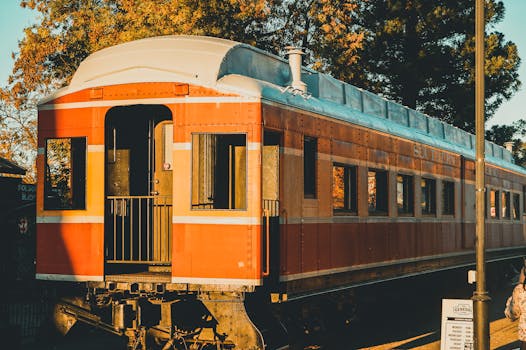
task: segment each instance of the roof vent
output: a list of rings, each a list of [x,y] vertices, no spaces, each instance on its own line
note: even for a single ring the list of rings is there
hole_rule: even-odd
[[[292,76],[292,80],[291,85],[293,89],[298,90],[302,92],[307,92],[307,86],[301,79],[301,72],[302,58],[301,56],[305,54],[300,47],[289,46],[285,48],[289,57],[289,64],[291,71]]]

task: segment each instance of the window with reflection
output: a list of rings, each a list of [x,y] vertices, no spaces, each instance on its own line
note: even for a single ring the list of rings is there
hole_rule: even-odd
[[[516,193],[514,193],[513,196],[513,219],[516,220],[520,220],[520,194]]]
[[[421,183],[421,210],[423,215],[432,215],[436,214],[436,180],[427,178],[422,178]]]
[[[357,195],[356,188],[357,190],[356,177],[356,167],[336,164],[333,167],[333,187],[332,191],[333,199],[333,209],[334,213],[357,213]]]
[[[214,134],[204,133],[192,135],[192,209],[246,209],[246,179],[247,167],[246,134]]]
[[[454,205],[455,199],[454,182],[450,181],[443,181],[442,184],[443,185],[442,190],[442,214],[445,215],[454,215]]]
[[[76,138],[51,138],[46,140],[45,153],[44,206],[44,210],[81,209],[85,209],[86,203],[86,137],[78,137]]]
[[[502,197],[502,218],[509,219],[510,219],[511,210],[510,205],[510,192],[506,191],[502,191],[501,195]]]
[[[369,169],[368,172],[368,210],[370,215],[386,215],[388,212],[388,172],[383,170]]]
[[[303,171],[304,179],[304,198],[316,198],[316,168],[317,146],[317,139],[313,137],[304,136],[304,167]]]
[[[399,214],[406,215],[412,215],[414,212],[413,177],[408,175],[397,174],[397,188],[396,186],[397,193],[397,198],[396,196],[397,204],[397,209]]]
[[[496,219],[494,218],[499,218],[499,207],[500,209],[499,200],[499,191],[494,190],[492,189],[489,194],[490,212],[490,217]]]

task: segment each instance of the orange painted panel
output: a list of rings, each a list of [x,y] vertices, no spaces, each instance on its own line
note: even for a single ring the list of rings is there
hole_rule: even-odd
[[[197,224],[173,224],[173,253],[172,276],[177,277],[210,278],[253,279],[261,278],[262,267],[261,262],[262,257],[261,234],[261,225],[229,225]]]
[[[245,125],[261,125],[261,120],[260,103],[256,102],[250,103],[246,102],[232,103],[222,103],[219,101],[216,103],[193,103],[185,104],[184,113],[175,116],[176,121],[176,125],[187,126],[191,126],[196,128],[211,129],[217,128],[222,129],[222,132],[239,132],[239,128],[247,129]],[[261,142],[261,134],[259,133],[250,140],[250,142]],[[190,135],[186,134],[184,137],[185,142],[189,142]],[[181,134],[177,135],[177,130],[175,135],[177,140],[182,140]]]
[[[63,96],[57,98],[45,104],[52,104],[106,100],[140,99],[151,98],[165,98],[189,95],[192,96],[236,96],[233,94],[223,94],[211,89],[202,87],[174,82],[146,82],[142,83],[132,83],[90,88],[79,91]]]
[[[104,118],[106,109],[98,108],[77,108],[75,109],[63,109],[47,111],[39,111],[38,140],[39,147],[45,147],[45,139],[52,137],[88,137],[88,144],[104,144]]]
[[[37,224],[37,240],[36,271],[40,274],[57,274],[91,276],[103,276],[104,257],[103,224],[57,223],[51,224]]]

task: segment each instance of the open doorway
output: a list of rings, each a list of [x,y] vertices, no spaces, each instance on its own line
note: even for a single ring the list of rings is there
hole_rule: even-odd
[[[173,161],[172,156],[173,134],[172,114],[167,107],[156,105],[135,105],[112,108],[107,114],[105,127],[106,141],[106,209],[105,232],[106,270],[108,274],[140,272],[144,271],[169,272],[171,264],[172,212]]]

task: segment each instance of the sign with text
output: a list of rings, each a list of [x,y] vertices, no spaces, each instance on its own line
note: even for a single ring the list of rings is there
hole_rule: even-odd
[[[441,350],[473,350],[473,302],[469,299],[442,299],[441,340]]]

